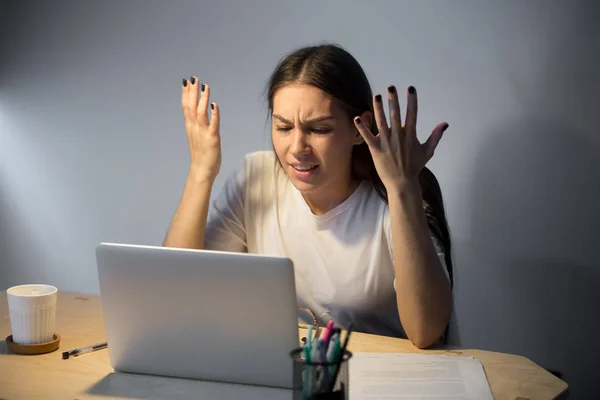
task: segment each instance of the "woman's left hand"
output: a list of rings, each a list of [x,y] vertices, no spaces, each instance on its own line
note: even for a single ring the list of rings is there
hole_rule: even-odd
[[[444,131],[448,128],[448,124],[444,122],[439,123],[433,130],[428,139],[422,145],[418,140],[416,132],[417,108],[417,94],[414,87],[408,87],[406,116],[404,126],[402,123],[398,98],[398,94],[394,86],[389,86],[388,91],[388,97],[391,126],[390,128],[387,123],[381,95],[374,96],[373,102],[376,124],[379,132],[375,136],[360,117],[354,117],[354,123],[370,149],[376,169],[388,192],[407,182],[415,182],[420,172],[427,162],[431,159]]]

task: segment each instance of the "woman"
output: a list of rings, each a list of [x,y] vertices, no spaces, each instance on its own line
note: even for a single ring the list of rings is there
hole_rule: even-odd
[[[182,105],[191,154],[191,164],[183,195],[164,241],[164,246],[255,253],[288,257],[294,262],[299,305],[311,309],[322,324],[331,318],[343,328],[352,323],[356,330],[383,335],[406,337],[422,349],[439,340],[447,326],[452,306],[450,240],[439,187],[432,173],[424,167],[449,124],[439,123],[427,141],[421,145],[416,136],[417,95],[413,87],[409,87],[406,120],[402,121],[396,88],[388,87],[390,122],[386,120],[382,95],[373,96],[369,83],[360,65],[348,52],[335,44],[299,48],[281,61],[270,78],[267,95],[272,122],[273,150],[247,154],[237,172],[227,180],[208,217],[211,190],[221,165],[219,105],[209,102],[211,88],[194,78],[182,82]]]

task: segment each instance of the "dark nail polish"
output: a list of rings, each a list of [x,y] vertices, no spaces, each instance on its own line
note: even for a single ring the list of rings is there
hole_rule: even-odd
[[[211,103],[211,109],[214,110],[215,108],[215,104],[213,103]]]
[[[188,82],[187,79],[184,78],[182,81],[183,86],[186,87]]]
[[[390,86],[388,87],[388,91],[391,95],[392,94],[396,93],[396,90],[394,86]]]
[[[382,96],[379,94],[375,96],[375,98],[376,102],[381,103],[382,99]]]
[[[195,79],[196,78],[192,77],[190,79],[192,85],[195,84]]]
[[[416,91],[414,86],[409,86],[408,90],[409,94],[415,94],[415,90]]]
[[[361,123],[361,119],[362,118],[358,117],[357,116],[356,121],[359,125]]]
[[[201,84],[201,91],[204,92],[205,90],[205,84]]]
[[[444,132],[449,126],[449,124],[445,124],[443,128],[442,127],[442,132]]]

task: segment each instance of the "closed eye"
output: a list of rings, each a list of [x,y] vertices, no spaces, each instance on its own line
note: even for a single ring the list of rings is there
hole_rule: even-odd
[[[313,128],[309,131],[316,134],[327,134],[331,132],[333,128]],[[276,130],[280,132],[286,132],[290,131],[293,127],[285,126],[278,126],[277,125]]]
[[[319,129],[315,128],[311,131],[317,134],[326,134],[331,132],[333,130],[329,128],[325,128]]]

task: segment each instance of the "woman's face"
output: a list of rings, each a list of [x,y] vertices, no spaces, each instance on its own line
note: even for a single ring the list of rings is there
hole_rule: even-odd
[[[323,195],[346,189],[351,182],[350,165],[353,146],[362,142],[362,138],[352,122],[352,116],[347,115],[337,101],[316,87],[303,84],[290,84],[279,89],[275,94],[273,100],[272,131],[272,139],[275,151],[284,170],[296,188],[305,195]]]

